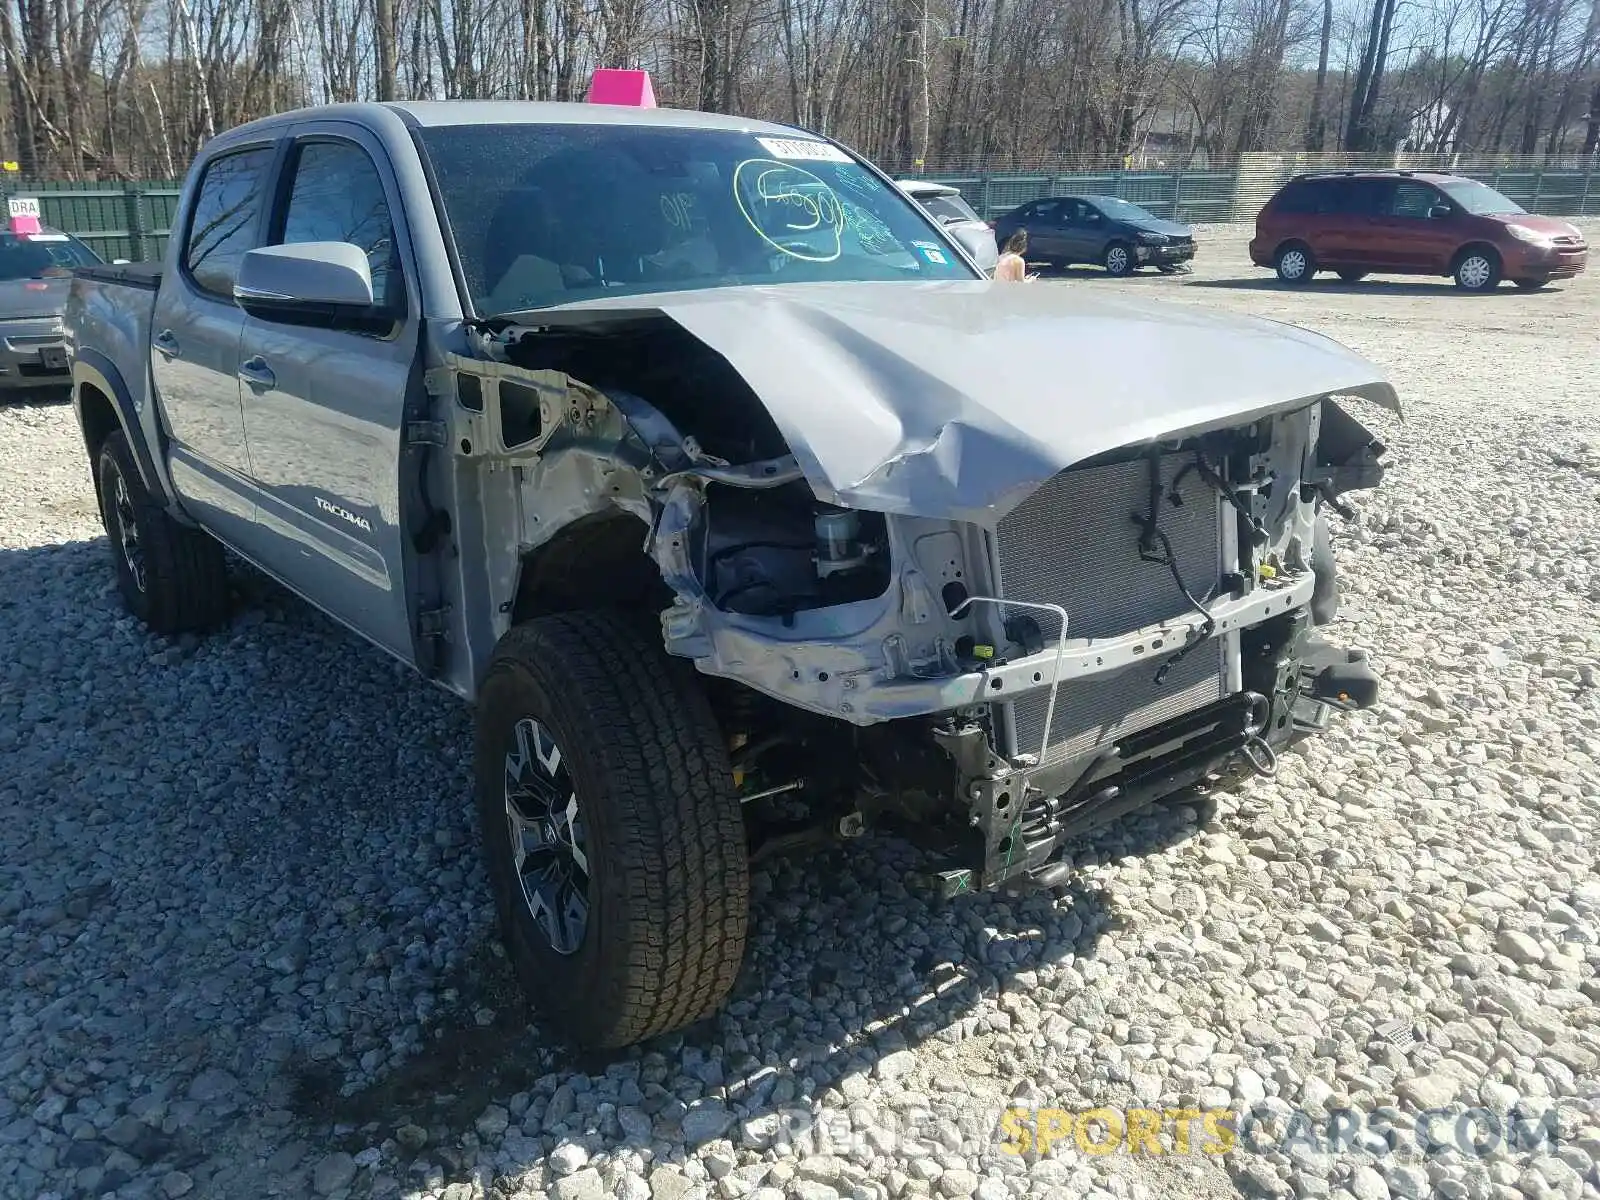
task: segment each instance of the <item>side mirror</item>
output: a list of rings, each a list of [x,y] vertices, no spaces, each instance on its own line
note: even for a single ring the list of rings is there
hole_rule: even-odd
[[[352,244],[332,241],[299,243],[250,249],[244,256],[232,291],[236,302],[247,312],[267,319],[294,320],[374,317],[375,311],[371,276],[366,251]]]
[[[1442,204],[1438,204],[1431,207],[1428,212],[1429,219],[1441,219],[1446,218],[1452,215],[1454,210],[1450,205]]]

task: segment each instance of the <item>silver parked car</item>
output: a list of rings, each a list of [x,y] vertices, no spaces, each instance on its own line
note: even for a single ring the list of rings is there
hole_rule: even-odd
[[[942,224],[950,235],[960,241],[972,256],[979,267],[987,273],[992,273],[998,262],[998,247],[992,225],[982,219],[963,197],[959,189],[949,185],[926,181],[899,180],[899,186]]]
[[[62,317],[74,268],[101,263],[101,259],[78,239],[50,227],[31,234],[0,230],[0,392],[67,388],[70,383],[67,349]]]

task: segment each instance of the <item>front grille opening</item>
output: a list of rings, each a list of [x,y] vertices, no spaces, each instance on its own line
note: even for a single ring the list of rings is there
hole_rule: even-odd
[[[1069,639],[1111,638],[1192,612],[1167,566],[1140,559],[1138,514],[1149,506],[1148,462],[1139,458],[1065,471],[1046,483],[1001,521],[995,534],[1001,597],[1061,605],[1067,612]],[[1211,645],[1196,647],[1156,685],[1156,671],[1176,647],[1163,646],[1126,670],[1060,686],[1045,761],[1065,761],[1111,741],[1217,700],[1225,693],[1229,639],[1217,638]],[[1203,601],[1211,596],[1225,570],[1223,500],[1192,470],[1182,477],[1175,505],[1164,497],[1193,454],[1184,450],[1160,456],[1163,493],[1160,522],[1186,585]],[[1043,691],[1000,706],[1012,754],[1039,752],[1049,695]],[[1028,609],[1049,647],[1059,636],[1059,620],[1052,614]],[[1001,620],[1023,610],[1002,608]]]

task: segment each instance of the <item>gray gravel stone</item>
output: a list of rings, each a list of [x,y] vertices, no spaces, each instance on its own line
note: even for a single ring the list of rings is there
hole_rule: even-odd
[[[585,1168],[576,1173],[557,1180],[551,1186],[551,1195],[557,1200],[604,1200],[606,1193],[602,1178],[595,1168]]]
[[[1441,1074],[1428,1074],[1401,1081],[1397,1086],[1398,1096],[1418,1109],[1423,1111],[1443,1108],[1454,1100],[1459,1090],[1459,1084],[1451,1077]]]
[[[352,1156],[343,1152],[328,1155],[318,1162],[313,1172],[312,1180],[315,1191],[320,1195],[329,1195],[349,1186],[356,1177],[357,1169]]]

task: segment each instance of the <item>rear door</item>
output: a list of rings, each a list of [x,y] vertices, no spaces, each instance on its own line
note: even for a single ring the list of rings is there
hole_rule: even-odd
[[[1404,271],[1407,267],[1403,249],[1397,245],[1392,229],[1386,224],[1385,215],[1391,208],[1395,186],[1394,180],[1357,178],[1349,181],[1346,220],[1348,248],[1341,261],[1366,270],[1383,271]]]
[[[418,358],[420,303],[409,242],[404,242],[398,189],[383,149],[369,133],[343,123],[322,122],[296,127],[294,144],[288,150],[267,244],[325,241],[351,242],[366,251],[379,315],[359,327],[285,322],[246,315],[237,355],[252,473],[259,489],[257,520],[263,564],[325,610],[409,661],[413,644],[407,592],[399,491],[407,389],[422,386]]]
[[[232,288],[243,253],[261,243],[270,204],[270,183],[280,146],[273,140],[223,152],[205,164],[184,230],[182,249],[164,278],[154,308],[150,354],[152,377],[170,439],[171,479],[186,505],[226,540],[236,544],[250,533],[255,510],[239,382],[236,371],[244,314],[233,301]]]
[[[1348,263],[1355,250],[1358,231],[1365,232],[1353,210],[1352,180],[1340,178],[1316,181],[1313,186],[1312,211],[1305,216],[1305,238],[1319,264],[1332,267]]]
[[[1022,222],[1029,234],[1029,248],[1027,257],[1042,259],[1069,259],[1067,232],[1065,224],[1065,202],[1058,200],[1050,199],[1033,202]]]

